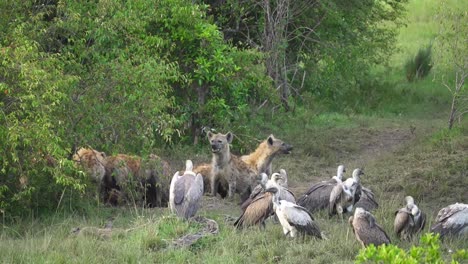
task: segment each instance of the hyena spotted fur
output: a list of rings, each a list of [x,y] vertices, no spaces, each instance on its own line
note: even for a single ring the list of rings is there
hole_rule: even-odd
[[[233,135],[230,131],[226,134],[218,133],[214,134],[210,131],[208,134],[208,139],[210,143],[213,156],[212,155],[211,187],[211,193],[214,197],[217,194],[218,182],[225,180],[228,182],[228,197],[232,198],[236,192],[241,195],[241,201],[247,199],[255,185],[257,174],[244,162],[237,156],[230,152],[230,145],[233,139]]]
[[[290,154],[293,148],[291,145],[286,143],[280,139],[276,138],[271,134],[267,139],[260,143],[255,151],[247,155],[241,156],[241,160],[245,162],[251,169],[255,171],[258,176],[262,173],[266,173],[268,175],[272,175],[272,162],[275,157],[280,154]]]

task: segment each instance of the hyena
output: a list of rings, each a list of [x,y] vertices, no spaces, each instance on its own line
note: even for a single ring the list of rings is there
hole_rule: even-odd
[[[280,139],[276,138],[271,134],[268,138],[261,143],[259,145],[255,151],[247,155],[241,156],[241,160],[245,162],[251,169],[255,171],[258,176],[262,173],[266,173],[268,175],[272,175],[272,162],[275,157],[280,154],[290,154],[293,148],[291,145],[284,142]]]
[[[73,155],[72,159],[79,164],[96,184],[97,188],[97,192],[99,196],[103,199],[105,199],[107,195],[105,180],[105,161],[106,157],[105,153],[95,150],[91,148],[81,148]]]
[[[170,177],[171,169],[168,163],[156,155],[150,154],[148,159],[143,159],[139,157],[122,154],[118,154],[118,155],[107,157],[105,163],[106,171],[105,182],[112,188],[119,190],[121,195],[120,199],[125,199],[129,194],[130,189],[128,189],[129,186],[136,187],[138,192],[142,194],[147,206],[154,207],[165,207],[167,204],[169,196],[168,190],[169,190]]]
[[[212,156],[211,187],[211,193],[214,197],[217,194],[218,182],[224,180],[228,181],[228,197],[232,198],[235,193],[239,193],[241,197],[241,201],[243,201],[249,196],[251,191],[255,185],[256,179],[256,173],[244,162],[237,156],[232,154],[230,151],[230,144],[233,139],[233,135],[230,131],[226,134],[213,134],[212,132],[208,132],[208,138],[211,146],[213,157]]]

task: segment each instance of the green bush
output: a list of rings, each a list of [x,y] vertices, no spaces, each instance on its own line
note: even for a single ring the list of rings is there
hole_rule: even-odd
[[[356,263],[390,263],[395,264],[402,263],[400,264],[435,263],[445,263],[442,257],[439,238],[439,234],[427,233],[421,237],[419,246],[413,246],[407,251],[404,250],[395,245],[384,245],[377,247],[373,245],[361,250],[356,258]],[[468,251],[463,249],[455,252],[452,256],[451,263],[461,263],[462,260],[468,260]]]
[[[405,65],[406,77],[409,82],[415,81],[416,80],[425,78],[429,73],[432,67],[432,45],[428,45],[428,46],[420,48],[418,52],[414,58],[410,58],[406,61]]]
[[[45,209],[55,209],[68,194],[70,189],[84,191],[83,178],[77,173],[71,160],[67,160],[68,153],[63,140],[54,133],[61,124],[56,122],[55,115],[60,108],[65,95],[61,89],[77,81],[73,76],[61,75],[63,64],[54,57],[48,57],[38,49],[38,44],[25,37],[25,24],[20,24],[11,31],[11,39],[0,44],[1,53],[0,60],[0,195],[0,211],[8,216],[19,215],[31,210],[36,213]]]

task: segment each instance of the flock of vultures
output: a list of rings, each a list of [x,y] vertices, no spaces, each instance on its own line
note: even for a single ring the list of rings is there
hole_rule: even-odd
[[[279,222],[285,236],[302,237],[310,236],[320,240],[326,238],[312,215],[319,210],[327,210],[330,217],[336,216],[342,219],[345,213],[351,214],[348,220],[357,240],[365,247],[371,244],[378,245],[391,243],[389,236],[372,213],[379,205],[372,190],[363,186],[360,179],[364,172],[358,168],[352,170],[352,177],[344,178],[346,170],[344,165],[338,166],[336,175],[315,183],[299,198],[288,189],[288,174],[283,168],[278,172],[272,172],[272,162],[277,155],[291,153],[292,146],[271,135],[259,145],[255,151],[247,155],[238,156],[231,153],[230,148],[234,135],[230,132],[225,134],[208,132],[208,138],[212,153],[212,162],[194,165],[191,160],[187,160],[185,170],[173,172],[169,164],[154,154],[145,159],[123,154],[108,157],[103,153],[90,148],[82,148],[77,151],[73,158],[96,183],[101,200],[112,205],[118,205],[129,201],[136,202],[142,201],[144,206],[169,207],[171,212],[184,219],[190,219],[195,216],[200,206],[203,195],[218,196],[234,199],[238,193],[240,199],[241,214],[233,224],[240,229],[256,226],[264,227],[267,219],[273,216],[275,224]],[[456,203],[440,209],[429,231],[440,234],[442,238],[448,236],[468,236],[468,204]],[[394,231],[399,238],[405,240],[410,239],[424,229],[427,215],[419,209],[412,196],[407,196],[403,207],[395,211]]]

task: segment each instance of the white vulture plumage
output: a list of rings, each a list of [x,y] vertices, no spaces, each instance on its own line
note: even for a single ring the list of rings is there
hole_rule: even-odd
[[[281,186],[285,188],[288,188],[288,176],[286,172],[286,170],[282,169],[281,168],[279,173],[281,177],[278,178],[277,183]]]
[[[201,198],[204,190],[203,178],[201,174],[196,174],[192,171],[193,167],[193,164],[191,160],[186,160],[186,169],[182,176],[179,171],[175,173],[172,179],[170,187],[170,192],[169,203],[171,212],[182,218],[187,219],[195,215],[199,207]]]
[[[285,200],[291,202],[295,204],[296,203],[296,199],[294,194],[288,189],[287,188],[287,175],[285,170],[281,168],[280,173],[273,173],[271,176],[270,180],[268,180],[266,184],[265,189],[273,188],[277,188],[278,190],[277,196],[279,197],[279,200]]]
[[[353,170],[352,177],[345,180],[343,183],[346,187],[351,193],[353,198],[350,204],[346,209],[347,212],[352,212],[353,210],[354,204],[358,202],[360,199],[362,193],[361,176],[361,175],[365,175],[362,169],[358,168]]]
[[[390,239],[382,227],[377,224],[374,216],[369,212],[364,210],[363,208],[358,207],[355,209],[354,216],[349,217],[349,222],[351,226],[357,240],[361,243],[364,248],[371,244],[378,246],[382,244],[389,244],[391,243]]]
[[[292,237],[296,237],[299,233],[304,237],[307,235],[313,236],[317,238],[322,239],[322,235],[320,230],[317,224],[310,213],[306,208],[284,200],[280,200],[278,194],[278,190],[275,186],[266,190],[266,193],[272,193],[273,208],[283,229],[283,233]]]
[[[346,212],[347,208],[352,207],[354,202],[354,195],[349,187],[342,182],[338,182],[333,188],[330,195],[328,211],[330,217],[337,214],[343,219],[343,213]]]
[[[441,238],[448,236],[452,236],[461,235],[468,236],[468,204],[459,203],[455,203],[443,208],[439,211],[433,224],[429,231],[436,233],[439,233]]]
[[[414,235],[422,231],[425,225],[426,216],[418,207],[415,203],[413,197],[405,196],[406,206],[400,209],[395,212],[394,229],[395,232],[400,239],[411,239],[413,235]]]
[[[319,182],[312,185],[307,192],[300,197],[297,201],[297,204],[305,208],[312,213],[319,210],[323,209],[328,208],[329,204],[330,196],[331,192],[334,187],[338,182],[342,182],[343,176],[345,169],[344,165],[339,165],[337,169],[337,175],[332,177],[330,180],[324,181]]]

